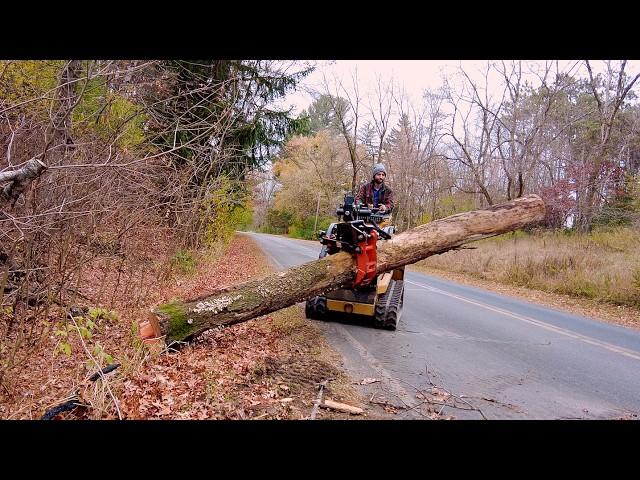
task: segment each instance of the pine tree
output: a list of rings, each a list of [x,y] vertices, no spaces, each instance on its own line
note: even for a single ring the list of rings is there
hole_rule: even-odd
[[[151,131],[153,143],[162,151],[168,152],[178,166],[189,164],[196,170],[196,184],[203,184],[209,176],[224,173],[235,178],[243,177],[248,170],[265,164],[291,133],[304,127],[303,119],[293,117],[290,110],[281,110],[272,106],[274,101],[283,97],[299,83],[312,69],[307,67],[290,74],[277,62],[261,60],[252,61],[236,60],[173,61],[159,62],[157,75],[165,85],[159,92],[155,91],[145,99],[154,120]]]

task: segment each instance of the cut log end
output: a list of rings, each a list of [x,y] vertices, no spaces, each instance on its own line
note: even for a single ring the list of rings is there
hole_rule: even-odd
[[[164,342],[164,337],[161,332],[160,325],[158,318],[153,312],[150,312],[145,319],[143,319],[138,322],[139,332],[140,337],[145,344],[149,344],[156,343],[160,341]]]

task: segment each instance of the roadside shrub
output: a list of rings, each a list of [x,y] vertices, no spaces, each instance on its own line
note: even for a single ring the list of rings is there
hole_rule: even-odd
[[[317,226],[315,216],[312,217],[298,218],[295,219],[288,229],[288,235],[293,238],[298,238],[303,239],[314,240],[318,239],[317,234],[319,230],[324,230],[335,220],[331,217],[318,217]],[[317,227],[314,229],[314,224]]]
[[[265,225],[261,230],[263,233],[280,234],[286,234],[292,221],[293,215],[292,213],[285,210],[273,209],[269,209]]]
[[[232,238],[236,230],[245,229],[252,223],[252,213],[249,207],[249,200],[246,194],[239,185],[225,176],[220,176],[208,188],[200,210],[200,220],[204,243],[207,247],[212,248],[217,243],[228,244]]]
[[[192,253],[186,250],[181,249],[176,252],[171,258],[170,262],[172,266],[176,268],[182,273],[186,274],[190,274],[194,272],[196,268],[196,262],[192,255]]]

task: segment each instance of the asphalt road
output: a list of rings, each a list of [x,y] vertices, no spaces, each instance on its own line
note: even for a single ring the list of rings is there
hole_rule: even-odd
[[[386,331],[349,323],[313,321],[321,328],[330,344],[343,355],[345,367],[354,379],[376,378],[382,381],[360,387],[363,393],[398,406],[413,406],[419,403],[416,394],[435,385],[456,397],[456,408],[444,407],[441,413],[459,419],[591,419],[638,418],[640,411],[640,332],[459,284],[407,270],[405,276],[404,311],[397,331]],[[319,242],[300,241],[273,235],[251,234],[279,270],[317,259],[320,248]],[[418,408],[404,408],[394,418],[423,418]]]

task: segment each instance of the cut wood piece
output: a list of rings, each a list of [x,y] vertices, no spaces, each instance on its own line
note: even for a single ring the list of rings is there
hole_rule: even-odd
[[[354,415],[361,414],[365,411],[363,409],[346,404],[338,402],[333,401],[327,398],[320,406],[324,408],[328,408],[349,413]]]
[[[177,301],[156,307],[141,331],[153,337],[141,335],[144,339],[156,338],[169,344],[179,341],[187,341],[208,329],[240,323],[284,308],[339,288],[351,288],[356,275],[356,262],[354,256],[346,252],[340,252],[286,270],[184,301]],[[545,214],[545,203],[536,195],[529,195],[512,201],[485,209],[462,213],[425,224],[396,235],[391,239],[380,243],[377,253],[377,275],[459,247],[463,244],[515,230],[541,221]]]

